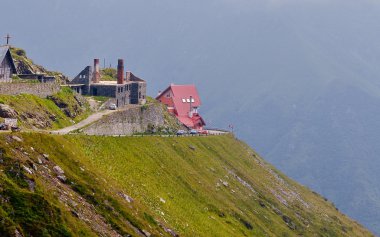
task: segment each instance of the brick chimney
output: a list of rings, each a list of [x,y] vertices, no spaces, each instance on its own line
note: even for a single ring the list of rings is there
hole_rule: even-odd
[[[124,84],[124,63],[123,59],[118,59],[117,74],[117,84]]]
[[[100,81],[100,72],[99,59],[94,59],[94,66],[93,81],[92,79],[93,83],[99,83]]]

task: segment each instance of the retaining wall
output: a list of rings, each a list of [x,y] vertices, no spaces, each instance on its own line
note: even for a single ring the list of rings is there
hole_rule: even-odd
[[[163,114],[160,105],[150,105],[148,106],[142,106],[126,109],[128,110],[119,111],[105,116],[101,119],[90,125],[82,129],[82,132],[89,135],[130,135],[134,133],[145,132],[148,128],[150,126],[160,127],[165,125],[165,119]]]
[[[0,83],[0,94],[11,95],[27,94],[31,94],[44,98],[48,96],[52,95],[60,91],[60,85],[56,83],[17,83],[11,82],[13,83]]]

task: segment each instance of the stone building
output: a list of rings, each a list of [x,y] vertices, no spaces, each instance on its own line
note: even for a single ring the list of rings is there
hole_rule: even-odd
[[[17,74],[17,71],[13,60],[11,55],[9,46],[0,46],[0,82],[11,82],[12,80],[12,76],[15,74]]]
[[[20,79],[29,80],[37,80],[42,83],[52,83],[56,82],[56,78],[54,76],[50,76],[45,73],[40,72],[36,72],[29,70],[23,70],[24,66],[20,66],[21,63],[14,60],[11,53],[11,49],[9,45],[0,46],[0,82],[12,82],[12,76],[15,75]]]
[[[137,77],[128,71],[124,75],[124,61],[121,59],[118,60],[117,75],[117,81],[101,81],[101,76],[99,63],[99,59],[94,59],[94,64],[93,68],[90,66],[85,67],[75,78],[68,83],[69,88],[70,86],[75,91],[83,95],[102,96],[113,98],[115,105],[119,107],[129,104],[146,104],[146,82],[140,78]]]

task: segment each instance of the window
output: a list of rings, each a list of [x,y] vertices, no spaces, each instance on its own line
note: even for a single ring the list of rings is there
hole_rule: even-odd
[[[182,99],[182,102],[185,103],[186,103],[186,99]]]
[[[83,78],[86,78],[86,75],[83,75]]]
[[[185,100],[189,103],[190,103],[190,99]]]
[[[195,102],[194,98],[191,98],[191,102],[194,103]]]

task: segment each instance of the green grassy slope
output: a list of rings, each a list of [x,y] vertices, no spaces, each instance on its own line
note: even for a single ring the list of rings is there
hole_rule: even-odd
[[[49,236],[93,236],[97,235],[112,236],[142,235],[148,232],[154,236],[172,236],[177,234],[181,236],[372,236],[363,227],[337,211],[333,205],[318,195],[288,179],[268,165],[252,150],[243,143],[230,136],[165,138],[157,137],[102,137],[75,135],[69,136],[58,136],[30,133],[16,134],[22,141],[7,135],[0,136],[0,146],[3,150],[0,165],[0,196],[1,202],[7,204],[0,207],[0,231],[4,233],[14,233],[15,229],[27,236],[30,232],[33,236]],[[65,172],[66,181],[62,182],[57,179],[53,167],[58,164]],[[49,218],[38,212],[40,208],[48,210]],[[24,203],[23,211],[17,211],[20,207],[17,203]],[[24,201],[32,198],[35,202]]]
[[[62,88],[62,90],[56,94],[47,98],[41,98],[37,96],[28,94],[23,94],[15,96],[7,95],[0,95],[0,104],[8,105],[16,114],[15,118],[19,120],[21,126],[25,128],[52,129],[60,128],[71,125],[75,122],[82,120],[90,114],[89,106],[86,100],[82,97],[74,94],[72,90],[68,88]],[[0,122],[2,119],[0,114],[0,116]],[[8,117],[5,114],[4,117]]]

